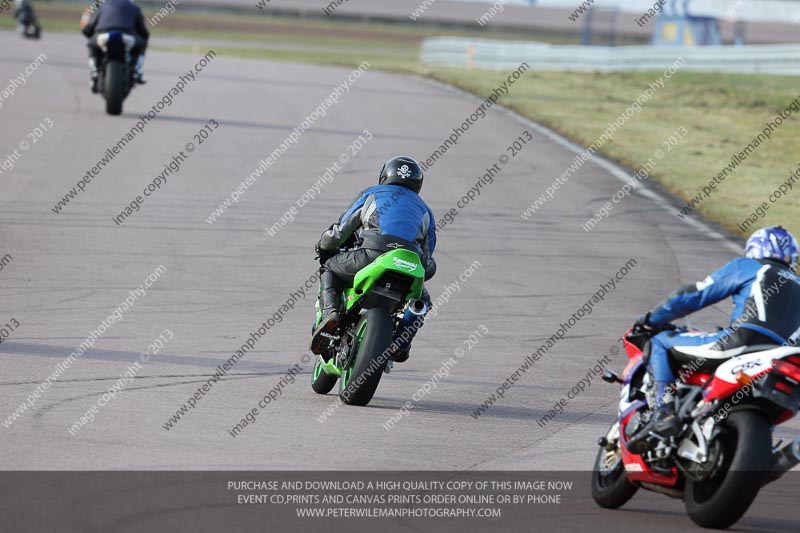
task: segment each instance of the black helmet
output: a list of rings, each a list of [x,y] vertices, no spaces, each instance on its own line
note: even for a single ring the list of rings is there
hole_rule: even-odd
[[[379,180],[379,184],[392,184],[404,186],[418,193],[420,192],[423,182],[423,172],[421,167],[415,159],[405,156],[396,156],[386,162],[381,170]]]

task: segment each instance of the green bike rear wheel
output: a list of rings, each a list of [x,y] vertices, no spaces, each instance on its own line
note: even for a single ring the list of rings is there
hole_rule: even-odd
[[[362,406],[367,405],[373,397],[389,359],[393,333],[393,319],[386,310],[379,308],[371,308],[364,314],[357,325],[356,332],[356,338],[358,343],[356,356],[349,368],[343,370],[340,383],[340,398],[345,404]]]

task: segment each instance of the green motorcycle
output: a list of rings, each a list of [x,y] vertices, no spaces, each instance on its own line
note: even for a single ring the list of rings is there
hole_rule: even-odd
[[[405,249],[396,249],[380,256],[356,274],[353,285],[343,290],[341,325],[335,333],[328,335],[330,341],[322,354],[318,355],[312,376],[312,389],[319,394],[328,394],[339,380],[339,397],[346,404],[363,406],[370,402],[377,388],[383,373],[388,373],[392,366],[392,354],[402,342],[411,338],[420,325],[428,306],[421,300],[425,273],[419,254]],[[318,300],[315,327],[319,325],[322,315]]]

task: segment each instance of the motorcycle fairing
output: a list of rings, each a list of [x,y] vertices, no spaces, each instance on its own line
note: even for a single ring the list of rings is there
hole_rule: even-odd
[[[357,273],[352,287],[345,290],[346,308],[349,312],[359,301],[363,297],[371,291],[376,281],[388,273],[393,272],[405,276],[414,278],[408,295],[404,295],[408,299],[417,299],[421,297],[424,283],[425,271],[419,256],[413,251],[402,249],[397,249],[381,255]]]
[[[800,347],[783,346],[763,351],[746,354],[734,357],[719,366],[704,391],[704,400],[708,402],[729,397],[743,386],[736,378],[742,373],[752,380],[756,379],[771,371],[773,360],[800,354]]]

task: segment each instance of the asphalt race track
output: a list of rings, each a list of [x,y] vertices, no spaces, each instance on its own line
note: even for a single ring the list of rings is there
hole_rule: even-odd
[[[0,108],[0,158],[20,150],[12,169],[0,176],[0,255],[13,257],[0,271],[1,323],[19,323],[0,346],[0,421],[6,418],[162,264],[161,276],[18,419],[0,429],[0,467],[4,470],[354,470],[590,470],[598,438],[613,420],[618,390],[596,379],[544,428],[536,422],[606,355],[616,371],[626,364],[616,341],[636,316],[678,285],[701,278],[732,257],[739,247],[701,224],[679,220],[669,201],[636,194],[618,205],[612,215],[587,234],[580,226],[623,185],[610,163],[589,162],[527,222],[520,215],[572,161],[576,153],[566,143],[500,109],[489,110],[427,173],[423,196],[439,216],[451,209],[526,130],[534,137],[438,235],[438,275],[427,285],[434,299],[461,283],[417,337],[411,359],[384,377],[373,402],[366,408],[340,407],[320,421],[337,397],[313,394],[306,347],[315,299],[302,298],[168,430],[163,425],[264,322],[270,319],[315,270],[313,243],[359,191],[373,183],[384,160],[400,152],[425,160],[479,105],[478,100],[419,78],[368,70],[212,225],[205,220],[351,73],[351,69],[215,58],[56,215],[54,205],[206,54],[148,54],[149,83],[130,94],[123,117],[106,117],[101,97],[90,94],[82,38],[52,34],[40,43],[21,42],[13,32],[0,33],[0,81],[19,76],[42,51],[48,58]],[[624,278],[481,417],[470,416],[518,366],[628,263]],[[620,514],[590,509],[576,518],[590,524],[598,517],[636,525],[655,508],[675,526],[689,527],[680,502],[642,493]],[[740,526],[745,529],[796,530],[796,522],[766,519],[786,498],[791,479],[767,487]],[[272,236],[266,231],[330,168],[366,129],[372,137],[289,223]],[[95,417],[72,434],[69,430],[162,334],[173,337]],[[119,226],[113,221],[183,150],[186,161]],[[389,431],[383,426],[452,356],[457,364]],[[228,432],[282,381],[280,394],[235,438]],[[727,305],[701,314],[692,324],[710,328],[726,320]],[[21,144],[46,119],[52,126],[24,151]],[[777,437],[798,438],[800,422],[780,426]],[[193,137],[213,120],[219,124],[201,144]],[[296,364],[303,369],[294,384],[283,376]],[[481,328],[488,331],[476,344],[466,340]],[[342,451],[356,446],[359,460]],[[472,264],[471,277],[458,279]]]

